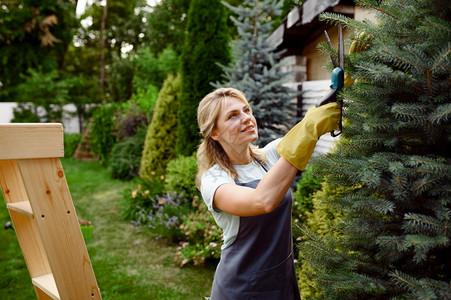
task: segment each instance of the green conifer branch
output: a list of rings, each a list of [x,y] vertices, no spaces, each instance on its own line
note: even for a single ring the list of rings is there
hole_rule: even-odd
[[[374,0],[357,0],[356,3],[358,5],[362,7],[372,9],[377,11],[381,13],[389,16],[395,20],[399,20],[398,19],[395,15],[391,14],[388,10],[382,8],[380,4],[380,1]]]
[[[425,21],[427,25],[423,25],[418,29],[421,31],[429,32],[431,33],[446,34],[450,35],[451,33],[451,23],[450,23],[445,20],[438,18],[434,16],[428,16]],[[432,25],[430,26],[426,26],[428,25]]]
[[[419,291],[423,291],[423,289],[421,286],[420,282],[414,278],[406,274],[404,274],[398,271],[397,271],[390,273],[390,276],[396,279],[396,283],[406,287],[410,290],[415,292]]]
[[[431,114],[430,118],[432,123],[439,125],[448,122],[451,118],[451,103],[447,103],[436,108],[436,110]]]
[[[424,232],[428,232],[436,234],[445,234],[446,236],[447,223],[440,225],[444,221],[424,214],[408,213],[404,216],[405,223],[403,225],[403,229],[409,232],[418,232],[416,233]]]

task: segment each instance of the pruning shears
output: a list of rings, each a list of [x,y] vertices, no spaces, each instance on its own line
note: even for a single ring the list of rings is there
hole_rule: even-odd
[[[338,63],[335,57],[331,55],[331,58],[334,69],[331,74],[331,83],[330,87],[331,89],[327,95],[318,102],[317,107],[331,102],[337,102],[337,95],[340,90],[344,87],[344,48],[342,26],[343,25],[339,24],[338,31]],[[339,104],[341,112],[340,116],[339,127],[338,131],[331,131],[331,136],[336,137],[342,133],[342,101],[340,101]],[[329,37],[326,30],[324,32],[328,46],[333,48]]]

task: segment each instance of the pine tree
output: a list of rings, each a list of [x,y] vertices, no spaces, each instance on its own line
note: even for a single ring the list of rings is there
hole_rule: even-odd
[[[230,55],[228,47],[229,37],[226,20],[227,20],[225,7],[217,0],[208,1],[200,0],[192,0],[187,18],[187,32],[181,58],[181,87],[182,91],[181,93],[178,113],[179,123],[177,133],[178,137],[177,144],[177,153],[188,157],[194,153],[199,142],[198,128],[196,114],[197,105],[203,97],[213,90],[210,82],[219,80],[222,74],[222,70],[217,63],[227,64],[230,59]]]
[[[324,14],[323,18],[335,24],[340,22],[356,32],[354,39],[367,44],[368,48],[363,52],[346,57],[346,72],[357,80],[354,84],[343,91],[345,125],[343,129],[343,141],[335,152],[315,159],[329,183],[341,187],[342,194],[327,200],[330,206],[342,212],[339,226],[330,229],[330,233],[322,238],[305,228],[306,240],[299,252],[314,270],[315,282],[325,299],[450,299],[451,295],[451,151],[451,80],[451,8],[448,1],[416,0],[392,1],[361,0],[359,5],[373,10],[377,15],[377,24],[352,20],[336,14]]]
[[[237,29],[240,38],[232,42],[233,55],[233,62],[227,66],[223,66],[225,73],[225,83],[214,83],[215,87],[227,86],[236,88],[244,92],[253,109],[259,129],[259,142],[262,146],[285,133],[287,129],[284,125],[288,125],[293,121],[289,114],[294,112],[290,101],[297,96],[297,92],[284,84],[288,81],[289,72],[284,72],[280,70],[285,65],[280,59],[282,54],[269,44],[268,39],[274,28],[273,18],[281,14],[283,1],[266,0],[262,1],[256,0],[246,0],[239,6],[233,6],[225,2],[222,3],[238,16],[231,18]]]

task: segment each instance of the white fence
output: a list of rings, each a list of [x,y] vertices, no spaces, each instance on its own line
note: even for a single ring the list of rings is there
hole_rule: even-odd
[[[63,106],[64,115],[63,120],[64,131],[68,133],[78,133],[79,131],[78,117],[76,115],[76,107],[72,104],[67,105]],[[0,123],[10,123],[13,118],[13,108],[17,107],[17,103],[13,102],[0,102]]]
[[[322,80],[318,81],[307,81],[295,84],[302,84],[302,99],[303,107],[302,105],[303,115],[311,107],[315,106],[318,101],[330,90],[330,80]],[[79,133],[78,117],[75,115],[76,109],[73,104],[64,105],[63,109],[65,113],[64,116],[63,124],[65,132],[70,133]],[[324,134],[319,140],[315,149],[315,153],[325,153],[329,152],[339,138],[334,138],[329,134]],[[0,102],[0,123],[9,123],[13,117],[13,108],[17,107],[17,103],[11,102]]]

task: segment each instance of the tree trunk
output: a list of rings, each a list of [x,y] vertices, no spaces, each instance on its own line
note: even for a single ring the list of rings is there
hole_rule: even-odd
[[[105,1],[105,5],[104,7],[101,25],[100,41],[101,43],[101,66],[100,83],[102,91],[104,90],[105,72],[105,53],[104,55],[105,47],[105,26],[107,14],[108,1],[106,0]]]

